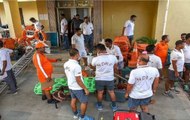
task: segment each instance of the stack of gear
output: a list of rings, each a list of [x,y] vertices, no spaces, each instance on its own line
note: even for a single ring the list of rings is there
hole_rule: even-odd
[[[35,40],[46,41],[47,39],[47,38],[46,34],[42,31],[35,31],[35,30],[34,26],[30,25],[31,26],[26,26],[23,31],[22,33],[22,37],[20,38],[19,38],[18,42],[20,45],[27,46],[31,45],[31,41],[35,39]]]
[[[27,47],[25,46],[31,45],[31,42],[34,38],[35,40],[35,30],[34,26],[26,26],[22,33],[22,37],[21,38],[20,37],[18,41],[19,45],[23,46]]]
[[[64,86],[64,87],[68,86],[67,81],[65,78],[56,78],[55,80],[54,78],[54,82],[53,89],[49,92],[53,93],[59,89],[60,87]],[[95,78],[93,77],[85,77],[84,79],[84,83],[85,85],[89,91],[90,92],[95,92],[96,88],[95,90]],[[39,82],[35,85],[34,89],[34,93],[38,95],[41,95],[42,94],[41,85]],[[66,90],[64,92],[68,93],[70,91]]]
[[[4,47],[10,49],[14,50],[15,49],[16,41],[15,39],[11,38],[5,38],[4,40],[3,38]]]
[[[135,68],[137,64],[137,60],[139,55],[144,51],[145,51],[147,46],[153,44],[154,44],[158,41],[157,40],[146,37],[142,37],[138,39],[137,39],[134,44],[133,50],[130,54],[131,58],[129,62],[128,63],[128,67],[133,68]]]
[[[119,36],[115,37],[113,44],[118,46],[120,49],[123,56],[125,62],[126,61],[127,62],[129,50],[130,50],[130,43],[127,37],[125,36]]]
[[[129,61],[128,62],[128,67],[132,68],[136,68],[137,64],[138,55],[137,44],[135,41],[134,45],[133,50],[130,54],[131,57]]]
[[[64,78],[56,78],[54,81],[53,89],[49,92],[53,93],[58,90],[61,86],[69,86],[67,84],[67,80]],[[34,89],[34,93],[40,95],[42,94],[41,84],[39,82],[35,85]],[[70,91],[65,91],[67,93]]]

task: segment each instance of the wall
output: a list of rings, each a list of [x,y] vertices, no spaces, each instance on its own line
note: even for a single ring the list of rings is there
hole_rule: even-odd
[[[0,3],[0,18],[3,25],[6,24],[7,24],[5,13],[3,3]]]
[[[103,4],[103,36],[104,38],[109,37],[113,38],[116,36],[121,35],[123,26],[124,26],[125,21],[129,19],[129,17],[133,14],[137,15],[137,19],[135,25],[135,38],[138,38],[143,36],[147,36],[151,37],[154,36],[153,29],[154,27],[155,29],[155,24],[156,18],[157,6],[158,2],[156,1],[104,1]]]
[[[180,38],[181,33],[190,33],[190,14],[189,16],[190,9],[189,4],[190,6],[190,1],[188,0],[184,0],[180,1],[176,0],[169,0],[171,1],[170,4],[168,15],[168,20],[166,28],[166,34],[169,34],[170,36],[170,40],[171,38],[170,44],[169,44],[171,48],[173,48],[176,40],[179,40]]]
[[[28,20],[32,17],[33,17],[37,19],[40,19],[38,17],[38,13],[37,6],[36,2],[19,2],[19,8],[22,8],[23,14],[25,25],[31,25],[32,23]]]

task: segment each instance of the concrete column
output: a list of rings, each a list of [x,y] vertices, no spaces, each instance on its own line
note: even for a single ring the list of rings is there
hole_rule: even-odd
[[[10,32],[10,36],[13,38],[17,37],[17,38],[21,36],[22,32],[21,20],[19,12],[19,8],[17,0],[3,0],[4,10],[5,10],[6,18],[9,28]]]
[[[94,44],[96,44],[100,42],[102,40],[103,36],[103,31],[102,33],[103,29],[103,15],[102,11],[103,13],[103,8],[102,4],[103,4],[101,0],[94,0],[93,3],[94,8],[93,13],[93,17],[94,31]]]
[[[57,23],[56,16],[56,10],[55,12],[56,8],[55,1],[47,1],[48,15],[49,19],[49,23],[50,31],[57,31],[57,27],[55,26],[57,26],[56,21]]]

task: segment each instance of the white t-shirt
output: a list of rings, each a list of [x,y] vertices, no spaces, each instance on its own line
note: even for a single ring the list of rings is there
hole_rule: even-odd
[[[185,63],[190,63],[190,45],[186,44],[185,45],[185,46],[183,50],[185,58]]]
[[[68,33],[68,29],[66,29],[66,27],[68,24],[67,20],[64,18],[61,20],[61,33],[64,33],[62,34],[67,33]]]
[[[110,50],[107,46],[106,49],[107,53],[113,55],[117,56],[115,57],[119,56],[119,58],[118,62],[122,62],[123,61],[123,57],[121,51],[119,47],[115,45],[114,44]]]
[[[176,66],[177,64],[177,70],[178,72],[182,72],[183,71],[184,65],[185,60],[183,50],[177,51],[179,50],[174,49],[171,53],[170,58],[171,60],[170,61],[171,63],[169,67],[170,70],[174,71],[172,63],[172,60],[177,60]]]
[[[84,38],[83,34],[82,33],[79,37],[77,34],[74,34],[71,39],[72,40],[72,44],[75,44],[76,49],[80,52],[81,51],[85,51]]]
[[[81,67],[76,60],[69,59],[64,65],[64,68],[67,79],[69,89],[74,90],[82,90],[82,89],[78,84],[76,80],[76,77],[79,76],[81,77],[82,83],[83,81]]]
[[[35,30],[38,31],[42,30],[42,24],[38,21],[34,23]]]
[[[134,26],[135,26],[134,22],[130,21],[132,20],[127,20],[129,21],[126,21],[124,26],[125,28],[124,32],[124,36],[130,36],[134,35]]]
[[[93,29],[93,25],[90,21],[88,24],[84,22],[80,24],[80,27],[83,32],[84,35],[88,35],[92,34],[92,32],[94,28]]]
[[[5,71],[11,70],[12,69],[12,65],[10,55],[11,52],[12,54],[13,50],[5,48],[1,48],[3,49],[0,49],[0,68],[2,71],[3,65],[3,61],[7,61],[7,65]]]
[[[150,97],[153,95],[152,88],[153,83],[155,79],[159,77],[159,73],[157,69],[153,67],[143,66],[140,67],[131,71],[130,76],[128,82],[129,84],[133,84],[133,86],[132,90],[129,94],[130,97],[136,99],[142,99]]]
[[[158,69],[162,69],[162,63],[160,57],[157,56],[153,54],[148,54],[149,56],[149,60],[148,64],[150,67],[154,67]]]
[[[92,63],[91,64],[96,67],[96,73],[95,80],[99,80],[110,81],[114,80],[114,65],[118,62],[117,58],[113,55],[105,54],[100,54],[99,56],[95,57],[92,59]]]

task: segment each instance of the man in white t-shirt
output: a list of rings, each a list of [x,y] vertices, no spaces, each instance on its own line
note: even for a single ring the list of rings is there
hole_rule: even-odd
[[[118,70],[120,70],[124,67],[123,58],[121,51],[119,47],[115,45],[113,45],[113,41],[111,39],[107,38],[106,40],[105,38],[105,44],[107,53],[112,54],[110,55],[115,55],[117,57],[118,61]]]
[[[61,22],[61,32],[63,45],[63,49],[69,50],[67,49],[69,49],[69,45],[68,32],[68,23],[65,17],[65,14],[61,14],[62,19]]]
[[[148,52],[149,60],[148,65],[150,66],[158,69],[160,74],[161,74],[162,70],[163,66],[162,68],[162,62],[160,58],[161,57],[159,57],[154,54],[155,46],[156,45],[148,45],[146,48],[147,54]]]
[[[96,88],[98,92],[97,98],[97,102],[96,106],[98,110],[102,110],[103,109],[102,102],[104,90],[104,87],[106,87],[111,98],[112,103],[110,105],[113,111],[116,111],[118,107],[117,107],[116,103],[116,99],[114,91],[114,72],[117,72],[117,65],[118,61],[116,57],[113,55],[108,54],[104,45],[103,44],[99,44],[96,46],[97,56],[92,59],[91,67],[94,69],[96,69],[96,77],[95,75]]]
[[[148,112],[148,105],[150,102],[151,98],[156,91],[159,83],[159,73],[157,69],[153,67],[148,66],[149,58],[150,57],[146,54],[142,55],[140,55],[138,59],[138,63],[137,69],[132,70],[128,81],[127,89],[125,97],[128,98],[128,106],[130,110],[137,110],[138,106],[140,106],[141,110],[144,112]]]
[[[186,42],[186,33],[182,33],[181,36],[181,40],[184,42]]]
[[[84,37],[80,28],[76,28],[76,32],[72,37],[71,39],[72,43],[72,48],[76,48],[79,52],[80,58],[81,56],[84,62],[84,65],[87,66],[87,54],[85,48],[84,41]]]
[[[80,27],[83,33],[85,41],[85,44],[89,51],[87,52],[92,53],[93,51],[93,33],[94,27],[93,29],[93,24],[90,22],[88,17],[84,17],[84,22],[80,24]]]
[[[31,17],[30,20],[33,24],[35,28],[35,32],[38,34],[39,40],[42,40],[43,42],[44,39],[42,34],[46,34],[42,31],[44,28],[44,26],[37,20],[33,17]]]
[[[185,46],[183,50],[185,58],[185,66],[184,64],[185,68],[185,82],[184,89],[185,91],[189,91],[189,87],[188,84],[190,76],[189,77],[190,71],[190,33],[186,34]]]
[[[123,36],[127,36],[131,44],[132,44],[132,41],[134,37],[134,30],[135,24],[134,23],[137,16],[135,15],[131,15],[130,20],[128,20],[126,21],[124,26],[123,29],[122,34]]]
[[[16,79],[12,69],[11,58],[10,59],[10,54],[13,53],[13,50],[5,48],[3,48],[3,43],[4,42],[0,41],[0,72],[1,70],[0,75],[8,74],[6,75],[8,76],[4,78],[4,80],[10,88],[10,92],[9,90],[8,94],[17,94],[17,88],[18,90]]]
[[[88,98],[89,92],[87,88],[85,86],[83,82],[82,71],[81,72],[81,67],[78,63],[78,59],[80,58],[79,51],[76,49],[72,49],[69,51],[70,57],[70,59],[64,64],[64,68],[67,79],[69,90],[70,88],[71,100],[71,107],[74,114],[74,117],[75,119],[78,118],[82,120],[86,118],[85,113],[87,109]],[[81,104],[81,106],[80,108],[81,112],[77,111],[77,101],[78,99]]]
[[[33,17],[31,17],[30,20],[34,25],[36,31],[40,31],[43,30],[44,26],[38,21]]]
[[[184,59],[184,54],[182,49],[184,48],[184,42],[181,40],[177,40],[179,41],[176,41],[175,45],[176,45],[175,49],[172,51],[170,56],[171,64],[169,67],[168,72],[168,79],[165,84],[165,92],[163,93],[166,97],[167,96],[171,98],[175,98],[174,97],[171,92],[170,90],[174,91],[177,95],[179,92],[175,87],[174,89],[174,82],[176,82],[180,80],[183,74],[184,67],[185,57]]]

